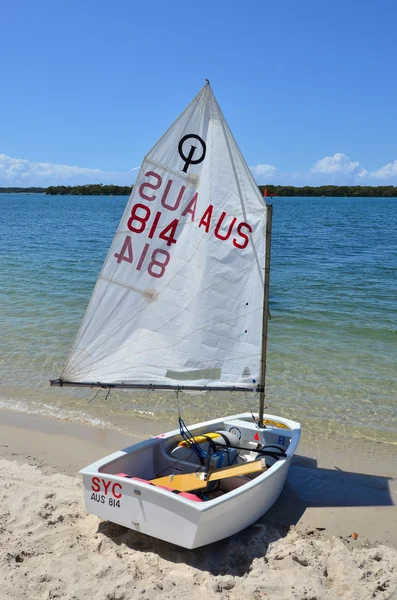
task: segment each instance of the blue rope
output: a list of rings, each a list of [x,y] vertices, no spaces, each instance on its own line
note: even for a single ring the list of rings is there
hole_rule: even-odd
[[[177,420],[179,421],[179,425],[181,437],[190,445],[199,457],[201,459],[206,459],[207,453],[200,448],[199,444],[194,440],[194,436],[192,435],[181,417]]]
[[[217,468],[221,468],[223,464],[223,453],[222,453],[219,451],[216,452],[212,455],[214,456],[218,456],[219,458],[219,464]]]
[[[178,420],[179,422],[180,433],[183,440],[187,442],[197,454],[199,458],[203,460],[208,457],[208,453],[203,450],[200,446],[194,439],[194,437],[191,433],[181,417],[179,416]],[[221,468],[223,464],[224,455],[221,451],[217,451],[212,454],[213,457],[218,456],[219,458],[219,464],[217,468]],[[228,457],[228,461],[230,465],[229,455],[227,452]]]

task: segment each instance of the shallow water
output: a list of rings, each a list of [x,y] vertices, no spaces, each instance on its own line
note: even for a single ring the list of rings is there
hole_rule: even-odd
[[[335,436],[397,444],[397,372],[396,363],[397,315],[397,201],[393,199],[355,198],[274,198],[270,309],[267,393],[269,412],[301,420],[306,441],[317,443],[318,438]],[[45,415],[98,425],[107,424],[127,432],[134,431],[134,416],[157,420],[160,430],[176,425],[178,403],[175,393],[143,392],[112,392],[106,399],[106,391],[49,388],[48,379],[58,377],[65,361],[127,199],[123,197],[48,197],[44,195],[0,194],[0,246],[1,304],[0,408]],[[179,399],[185,421],[196,421],[223,414],[257,409],[257,396],[231,393],[193,395],[184,393]]]

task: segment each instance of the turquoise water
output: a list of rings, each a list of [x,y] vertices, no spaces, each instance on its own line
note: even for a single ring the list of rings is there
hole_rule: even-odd
[[[307,438],[314,440],[320,436],[340,435],[397,444],[397,200],[391,199],[356,198],[274,198],[270,307],[267,395],[268,411],[300,420]],[[127,199],[123,197],[48,197],[44,195],[0,194],[0,304],[1,308],[0,407],[95,424],[108,424],[125,431],[134,431],[134,416],[162,421],[161,430],[176,422],[177,403],[175,394],[114,392],[107,398],[104,391],[88,390],[49,388],[48,379],[58,377],[73,340]],[[256,409],[257,397],[223,393],[196,395],[184,394],[180,401],[186,420],[198,420],[239,410]]]

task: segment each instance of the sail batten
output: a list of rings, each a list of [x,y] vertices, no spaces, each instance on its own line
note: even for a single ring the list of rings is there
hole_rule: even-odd
[[[142,164],[135,184],[98,279],[96,286],[60,380],[66,385],[134,387],[138,389],[179,389],[189,380],[189,389],[239,389],[245,391],[256,389],[260,378],[261,336],[263,313],[266,211],[264,202],[208,84],[202,90],[147,154]]]

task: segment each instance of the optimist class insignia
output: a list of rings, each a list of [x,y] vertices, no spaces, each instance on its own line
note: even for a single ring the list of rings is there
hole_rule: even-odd
[[[201,163],[204,159],[206,154],[206,144],[203,139],[199,136],[195,134],[188,134],[183,137],[180,141],[178,147],[178,152],[185,164],[182,170],[183,172],[187,172],[188,167],[192,164],[197,164]],[[202,147],[202,151],[201,155],[197,158],[193,158],[197,150],[197,146],[192,144],[190,145],[190,149],[188,155],[184,154],[184,144],[186,149],[188,148],[189,144],[185,144],[188,139],[198,140]]]

